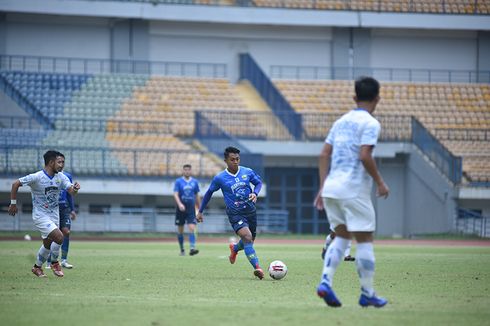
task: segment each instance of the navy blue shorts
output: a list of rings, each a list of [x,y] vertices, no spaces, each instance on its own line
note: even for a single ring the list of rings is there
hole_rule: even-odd
[[[60,229],[65,228],[71,229],[71,208],[68,206],[62,204],[61,203],[59,207],[60,225]]]
[[[175,226],[176,225],[181,226],[185,224],[185,223],[190,224],[195,224],[197,223],[195,210],[193,206],[192,208],[186,208],[185,212],[180,211],[177,207],[176,212]]]
[[[256,212],[255,212],[243,215],[228,215],[229,221],[235,233],[239,231],[240,229],[244,227],[248,227],[250,230],[252,234],[253,239],[255,239],[256,235],[257,221],[257,217]]]

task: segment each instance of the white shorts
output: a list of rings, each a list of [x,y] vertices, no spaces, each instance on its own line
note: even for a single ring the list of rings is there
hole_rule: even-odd
[[[59,224],[59,220],[55,221],[56,218],[52,218],[45,216],[41,217],[33,217],[33,220],[34,224],[41,233],[42,239],[46,239],[48,236],[53,230],[58,228]]]
[[[375,232],[375,212],[370,198],[335,199],[333,198],[323,198],[324,207],[326,208],[327,216],[332,229],[342,224],[346,225],[348,232]]]

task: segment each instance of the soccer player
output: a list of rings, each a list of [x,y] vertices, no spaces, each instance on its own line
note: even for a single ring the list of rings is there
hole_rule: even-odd
[[[322,259],[324,259],[328,247],[336,236],[335,231],[331,229],[329,234],[326,237],[324,245],[322,249],[322,253],[321,255]],[[350,256],[351,249],[351,245],[352,241],[349,241],[349,242],[346,249],[344,253],[344,261],[355,261],[355,257]]]
[[[81,186],[77,182],[72,184],[68,178],[62,173],[65,161],[62,153],[51,150],[44,153],[44,169],[35,173],[25,176],[13,182],[11,192],[11,203],[8,210],[10,215],[15,216],[18,211],[16,199],[19,187],[26,185],[30,186],[31,190],[33,207],[32,217],[35,225],[41,233],[43,243],[38,252],[36,261],[32,269],[32,273],[38,277],[46,277],[42,269],[43,264],[50,254],[52,263],[51,265],[54,275],[60,277],[64,276],[62,269],[58,261],[59,252],[63,241],[63,232],[58,228],[59,222],[59,200],[60,190],[66,190],[72,195],[77,193]]]
[[[64,236],[62,245],[61,246],[61,266],[64,268],[71,269],[74,267],[72,264],[68,263],[67,259],[69,248],[71,228],[71,222],[76,219],[77,215],[75,211],[73,196],[72,196],[65,190],[61,189],[60,192],[59,202],[60,228]],[[66,171],[62,171],[63,174],[67,176],[69,180],[73,183],[72,175]],[[51,260],[49,255],[46,266],[47,269],[51,268]]]
[[[214,192],[221,189],[224,198],[226,209],[230,224],[240,239],[238,243],[229,245],[230,251],[229,262],[234,265],[238,251],[243,249],[250,263],[254,269],[254,275],[260,279],[263,279],[264,273],[259,264],[259,260],[257,256],[253,245],[256,237],[256,232],[257,220],[255,203],[262,186],[261,178],[251,169],[240,165],[240,150],[234,147],[227,147],[224,152],[224,160],[227,166],[225,170],[215,176],[203,198],[197,217],[198,222],[203,222],[203,212]],[[251,183],[254,187],[253,191],[250,185]]]
[[[325,301],[328,306],[340,307],[341,303],[332,288],[333,276],[353,235],[357,242],[356,259],[356,265],[361,287],[361,292],[359,304],[364,307],[372,306],[377,307],[382,307],[387,304],[387,300],[376,295],[374,290],[373,283],[375,268],[375,260],[373,248],[373,234],[375,230],[375,214],[371,199],[372,180],[376,182],[378,196],[388,197],[389,189],[383,180],[377,168],[373,155],[373,150],[377,142],[380,130],[380,124],[372,115],[380,99],[379,94],[380,85],[377,80],[370,77],[362,77],[355,81],[355,101],[358,107],[345,114],[334,123],[325,141],[319,160],[320,187],[314,203],[318,209],[326,208],[328,218],[337,235],[328,248],[326,253],[321,281],[317,289],[317,294]]]
[[[189,233],[190,250],[189,253],[192,257],[200,252],[196,248],[195,228],[196,226],[196,208],[198,208],[200,204],[199,190],[200,191],[198,180],[192,177],[192,166],[186,163],[183,167],[183,176],[176,179],[174,186],[174,199],[177,206],[175,223],[178,227],[178,241],[180,248],[180,255],[185,256],[184,243],[184,224],[187,222]]]

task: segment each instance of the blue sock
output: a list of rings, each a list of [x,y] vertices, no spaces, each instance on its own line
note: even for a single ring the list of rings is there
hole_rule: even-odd
[[[181,252],[182,251],[184,251],[184,238],[183,234],[178,234],[178,240]]]
[[[69,241],[69,236],[65,236],[63,242],[61,246],[62,258],[62,260],[66,260],[67,258],[69,248],[69,244],[70,240]]]
[[[246,243],[245,245],[244,243],[244,248],[245,254],[250,262],[254,269],[259,265],[259,261],[253,246],[253,243]]]
[[[195,249],[196,238],[194,233],[190,233],[189,236],[190,247],[191,249]]]
[[[240,241],[234,245],[234,251],[237,252],[244,249],[244,245],[242,240],[240,238]]]

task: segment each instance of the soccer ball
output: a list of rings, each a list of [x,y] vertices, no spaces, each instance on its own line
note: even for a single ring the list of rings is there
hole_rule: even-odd
[[[275,280],[279,280],[284,278],[286,276],[287,272],[287,266],[281,261],[277,260],[272,262],[271,262],[268,269],[270,277]]]

